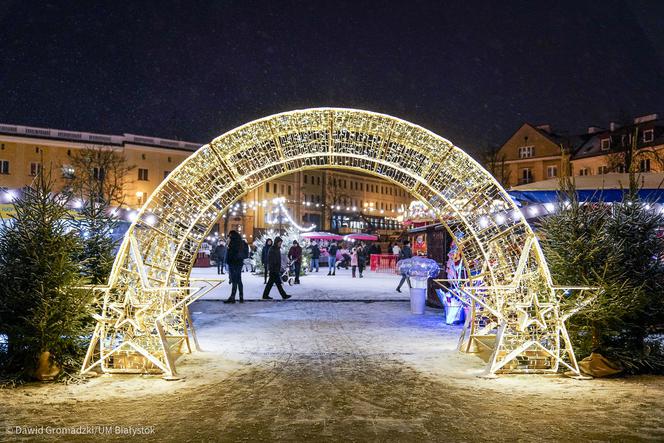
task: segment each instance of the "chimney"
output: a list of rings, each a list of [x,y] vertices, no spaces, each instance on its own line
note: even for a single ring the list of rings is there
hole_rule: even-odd
[[[536,128],[544,131],[550,134],[552,132],[552,128],[550,124],[544,124],[536,126]]]
[[[589,134],[593,134],[602,131],[602,128],[597,126],[589,126],[587,132]]]
[[[614,121],[610,122],[610,131],[612,132],[620,128],[620,125],[616,122],[612,122]]]

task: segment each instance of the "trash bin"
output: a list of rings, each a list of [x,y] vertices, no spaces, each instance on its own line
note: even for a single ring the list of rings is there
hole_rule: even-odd
[[[420,315],[424,314],[427,293],[428,279],[437,276],[439,272],[439,268],[436,261],[422,257],[413,257],[415,258],[405,259],[398,262],[398,267],[401,274],[409,276],[411,284],[410,295],[410,305],[412,314]]]
[[[411,282],[412,286],[410,289],[410,301],[411,313],[420,315],[424,314],[427,292],[427,278],[415,277],[411,277]]]

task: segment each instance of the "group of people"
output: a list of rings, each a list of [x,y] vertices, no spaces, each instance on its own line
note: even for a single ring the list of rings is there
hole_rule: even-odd
[[[223,252],[223,259],[217,258],[218,274],[224,274],[224,264],[227,266],[231,288],[231,293],[229,297],[224,303],[235,303],[238,294],[240,303],[244,303],[244,298],[242,278],[242,270],[246,261],[250,256],[250,248],[237,231],[229,231],[228,237],[229,241],[227,246],[221,242],[215,250],[215,254]],[[271,239],[268,240],[262,252],[265,266],[265,282],[266,286],[262,298],[265,299],[272,299],[269,295],[270,290],[275,283],[284,301],[292,296],[286,294],[281,283],[281,274],[282,264],[281,248],[282,240],[280,237],[276,237],[273,244]],[[297,251],[298,245],[294,244],[292,249],[294,258]],[[301,247],[299,255],[301,261]],[[299,284],[299,278],[295,281]]]
[[[264,269],[264,288],[262,299],[271,301],[270,292],[274,285],[284,301],[292,297],[283,290],[282,277],[292,265],[294,277],[294,284],[300,284],[300,275],[302,263],[302,247],[295,240],[286,255],[282,251],[282,245],[283,241],[279,236],[274,239],[267,239],[261,251],[261,257]],[[246,260],[252,255],[252,250],[237,231],[233,230],[228,233],[228,246],[223,242],[219,243],[214,250],[214,254],[217,261],[217,274],[223,274],[227,266],[231,287],[231,293],[229,297],[224,303],[235,303],[238,294],[240,303],[244,303],[242,277],[242,272]],[[332,240],[326,247],[328,258],[328,276],[335,276],[337,267],[351,267],[352,278],[362,278],[368,260],[371,254],[380,253],[379,246],[374,244],[368,246],[362,241],[349,250]],[[315,241],[308,246],[311,254],[310,272],[319,272],[319,262],[323,251]],[[398,243],[390,246],[391,252],[398,256],[398,260],[412,258],[412,252],[409,241],[404,241],[401,248]],[[401,288],[405,282],[411,287],[410,281],[407,275],[403,274],[395,291],[401,292]]]
[[[376,253],[374,250],[375,244],[368,247],[362,242],[353,247],[349,250],[341,245],[337,245],[336,241],[332,241],[327,245],[328,263],[328,276],[332,276],[336,275],[336,268],[341,267],[347,268],[350,266],[352,270],[352,277],[355,278],[359,269],[359,277],[363,279],[363,273],[370,254]],[[320,253],[320,248],[314,243],[310,247],[312,254],[312,262],[311,271],[315,265],[316,272],[318,272]],[[314,256],[316,257],[314,262]]]
[[[225,242],[221,239],[211,253],[211,257],[216,263],[218,275],[224,275],[228,264],[227,253],[228,255],[228,249]],[[253,259],[253,256],[256,250],[256,246],[252,245],[248,247],[248,255],[243,261],[243,266],[241,267],[241,271],[245,271],[255,272],[255,263]]]

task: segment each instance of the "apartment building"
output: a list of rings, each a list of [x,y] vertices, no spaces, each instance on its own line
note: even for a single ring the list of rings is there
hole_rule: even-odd
[[[362,230],[369,228],[380,230],[400,229],[400,213],[408,207],[411,198],[407,192],[395,185],[370,175],[333,170],[319,170],[294,173],[271,181],[249,192],[220,222],[219,232],[238,229],[251,239],[261,231],[275,226],[275,219],[284,226],[288,223],[287,218],[305,227],[314,224],[320,229],[331,229],[343,232]],[[10,192],[0,192],[0,214],[11,215],[10,195],[31,184],[42,168],[50,168],[57,187],[64,187],[76,172],[70,163],[75,150],[101,146],[120,152],[133,167],[123,189],[125,206],[133,211],[137,210],[168,174],[202,145],[196,143],[130,134],[114,135],[4,124],[0,124],[0,190]],[[283,214],[275,214],[276,210],[283,207]],[[281,204],[276,203],[276,199],[284,200]]]
[[[549,124],[536,126],[525,122],[500,148],[496,157],[488,167],[497,179],[509,187],[555,178],[561,175],[592,175],[616,172],[627,172],[632,166],[636,171],[647,172],[660,172],[664,170],[661,154],[664,143],[664,121],[659,119],[656,113],[635,118],[626,124],[611,122],[605,127],[589,126],[584,134],[576,134],[556,133]]]

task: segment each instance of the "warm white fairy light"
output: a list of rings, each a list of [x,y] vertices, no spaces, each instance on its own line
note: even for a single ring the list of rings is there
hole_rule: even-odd
[[[492,226],[492,232],[477,231],[474,221],[482,217],[506,217],[490,211],[492,200],[504,200],[500,210],[508,213],[516,207],[503,188],[467,154],[444,139],[417,126],[389,116],[356,110],[336,109],[311,109],[282,114],[255,121],[219,137],[182,162],[149,197],[150,209],[159,215],[159,229],[143,229],[148,213],[131,211],[132,222],[119,249],[108,285],[96,287],[103,305],[95,315],[99,321],[81,372],[87,372],[97,367],[109,372],[137,372],[160,371],[170,376],[176,375],[174,349],[192,352],[189,337],[193,327],[187,306],[200,295],[190,276],[200,242],[184,240],[205,221],[211,228],[216,221],[209,211],[214,203],[223,202],[218,211],[238,212],[240,205],[227,203],[237,199],[237,190],[250,183],[259,184],[279,176],[315,167],[352,167],[379,178],[387,178],[406,188],[412,188],[422,196],[447,196],[427,202],[439,214],[449,214],[448,226],[464,233],[464,266],[478,266],[485,281],[481,291],[468,290],[471,318],[465,335],[470,343],[488,344],[494,350],[486,372],[557,372],[560,366],[580,374],[563,324],[567,315],[558,308],[559,288],[553,286],[548,268],[535,234],[522,217],[507,226]],[[448,172],[455,177],[454,186],[438,179],[437,171],[444,157],[445,167],[440,172]],[[297,225],[284,207],[284,198],[273,203],[283,208],[284,216],[294,227],[303,230],[314,230]],[[307,137],[313,131],[323,134],[324,145]],[[384,201],[367,209],[385,214]],[[550,316],[539,318],[532,308],[543,308]],[[192,186],[202,186],[194,193],[176,192]],[[541,297],[530,303],[528,296],[533,293]],[[353,137],[340,139],[344,131],[353,133]],[[374,143],[378,140],[395,140],[399,143]],[[199,196],[214,196],[201,203]],[[210,180],[211,169],[218,175]],[[145,304],[137,307],[135,299]]]

